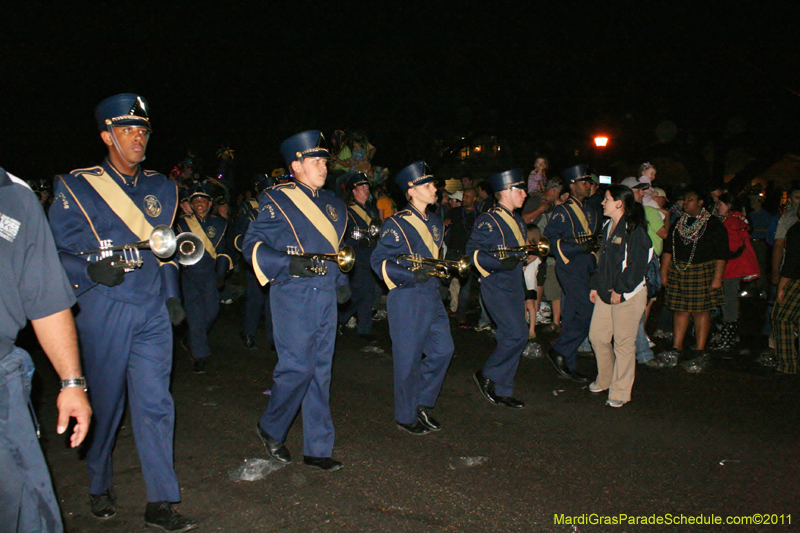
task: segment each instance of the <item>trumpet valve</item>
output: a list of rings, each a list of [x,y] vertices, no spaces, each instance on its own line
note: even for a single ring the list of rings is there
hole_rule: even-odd
[[[288,247],[287,245],[286,253],[289,255],[299,255],[300,251],[298,246],[290,245]]]

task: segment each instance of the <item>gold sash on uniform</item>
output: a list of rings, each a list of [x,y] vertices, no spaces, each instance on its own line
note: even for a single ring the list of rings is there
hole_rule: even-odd
[[[576,202],[571,202],[569,206],[576,216],[582,227],[585,235],[589,235],[592,233],[589,229],[588,222],[582,210],[578,207]]]
[[[297,188],[286,187],[281,190],[309,220],[331,244],[334,251],[339,251],[339,239],[335,228],[329,219],[320,209],[304,192]],[[324,251],[316,250],[311,250],[310,252],[321,253]],[[346,217],[346,212],[341,214]]]
[[[439,258],[439,247],[435,242],[427,225],[418,217],[412,213],[408,216],[404,217],[418,233],[429,250],[432,258],[437,259]]]
[[[354,203],[349,206],[355,213],[365,221],[368,225],[371,223],[372,219],[366,212],[362,207]]]
[[[205,250],[212,258],[216,260],[217,256],[215,248],[202,227],[195,217],[197,216],[192,216],[184,219],[192,233],[195,233],[202,240]]]
[[[154,227],[146,220],[143,212],[135,205],[133,201],[113,178],[104,171],[100,176],[88,173],[81,174],[113,211],[140,240],[149,240]]]
[[[522,246],[526,243],[522,235],[518,224],[510,214],[504,209],[500,208],[500,209],[496,211],[504,221],[511,229],[513,234],[516,239],[519,246]]]

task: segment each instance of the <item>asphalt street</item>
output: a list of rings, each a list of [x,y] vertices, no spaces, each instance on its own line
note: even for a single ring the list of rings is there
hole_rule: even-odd
[[[710,369],[693,375],[678,367],[659,371],[638,367],[632,401],[619,410],[603,406],[607,395],[589,393],[587,386],[560,379],[546,359],[522,359],[517,375],[514,395],[528,403],[521,411],[492,405],[481,397],[471,377],[494,347],[491,334],[453,327],[456,352],[433,415],[444,425],[442,431],[419,437],[401,432],[393,422],[392,369],[387,321],[374,323],[384,354],[361,352],[364,345],[351,329],[339,338],[333,368],[331,404],[337,434],[334,456],[345,463],[345,469],[328,475],[302,465],[302,425],[297,419],[286,442],[296,461],[253,481],[241,481],[243,465],[254,478],[267,455],[253,428],[267,402],[276,355],[267,351],[261,331],[258,351],[245,350],[239,339],[242,302],[223,307],[211,334],[213,357],[206,375],[193,374],[188,353],[176,348],[173,387],[177,413],[175,463],[184,496],[177,509],[201,522],[199,531],[240,532],[489,532],[800,531],[798,452],[800,409],[800,379],[768,374],[754,362],[760,340],[745,336],[746,352],[714,357]],[[128,417],[120,430],[114,458],[118,514],[102,522],[89,513],[86,469],[79,452],[67,448],[65,439],[55,434],[55,398],[58,380],[41,353],[34,353],[38,371],[34,400],[42,426],[43,444],[69,532],[141,532],[146,494]],[[744,334],[763,318],[763,303],[753,298],[744,307]],[[624,515],[673,521],[664,525],[590,524],[585,521],[620,520]],[[779,525],[730,525],[725,520],[766,520],[760,513]],[[724,521],[721,525],[689,525],[687,520],[714,516]],[[594,359],[582,356],[578,368],[585,373],[594,373]]]

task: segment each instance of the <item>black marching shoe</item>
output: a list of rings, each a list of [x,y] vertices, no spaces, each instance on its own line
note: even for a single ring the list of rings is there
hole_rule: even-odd
[[[410,424],[404,424],[397,422],[397,426],[398,428],[416,436],[419,436],[427,434],[431,432],[430,428],[422,424],[418,418],[414,423]]]
[[[194,373],[199,374],[206,374],[206,359],[193,359],[192,368]]]
[[[441,424],[431,416],[429,412],[430,408],[423,406],[419,406],[417,409],[417,414],[418,422],[424,426],[432,431],[437,431],[441,430]]]
[[[242,341],[245,348],[249,350],[253,350],[257,349],[254,337],[241,331],[240,338]]]
[[[524,403],[510,396],[499,396],[494,393],[494,382],[490,379],[484,377],[479,369],[472,377],[477,385],[482,396],[494,405],[500,405],[515,409],[519,409],[525,407]]]
[[[342,469],[344,464],[329,457],[322,457],[304,456],[304,464],[321,470],[325,472],[334,472]]]
[[[590,381],[590,378],[581,374],[575,370],[570,370],[567,365],[564,356],[557,351],[551,348],[547,353],[547,358],[560,376],[580,383],[586,383]]]
[[[260,423],[257,423],[256,429],[259,437],[263,443],[269,456],[278,461],[285,464],[288,464],[292,462],[291,455],[289,451],[282,442],[275,440],[261,428]]]
[[[116,513],[115,504],[116,500],[116,496],[112,488],[109,489],[98,495],[90,495],[91,513],[97,518],[104,519],[113,517]]]
[[[146,527],[160,530],[172,533],[179,533],[191,530],[197,528],[197,523],[193,520],[182,515],[173,509],[170,502],[148,502],[145,513],[145,523]]]

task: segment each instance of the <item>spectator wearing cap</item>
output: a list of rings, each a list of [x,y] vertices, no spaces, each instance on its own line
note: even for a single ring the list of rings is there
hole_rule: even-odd
[[[659,258],[663,250],[663,241],[669,235],[658,209],[643,204],[644,215],[646,222],[646,231],[650,239],[655,257]],[[657,363],[652,349],[652,343],[646,333],[645,326],[649,317],[649,313],[657,296],[651,294],[640,322],[636,339],[636,361],[649,366]],[[628,187],[632,190],[636,203],[644,204],[645,193],[650,187],[647,183],[632,177],[623,180],[621,184]]]
[[[457,191],[450,195],[451,201],[455,198],[459,200],[461,204],[453,207],[443,222],[447,228],[446,238],[447,248],[446,259],[457,261],[466,254],[467,244],[479,214],[475,206],[477,199],[477,191],[473,187],[462,191]],[[469,309],[471,291],[477,280],[477,275],[472,269],[467,277],[463,279],[454,275],[450,282],[451,305],[450,309],[455,315],[458,326],[468,328],[466,315]]]
[[[370,265],[370,259],[377,243],[380,220],[378,213],[374,206],[368,202],[370,194],[368,177],[363,173],[359,172],[349,178],[346,185],[348,193],[346,197],[347,213],[347,228],[345,242],[355,250],[355,264],[349,273],[352,298],[341,311],[339,317],[339,324],[343,325],[355,317],[358,335],[366,342],[373,342],[372,330],[372,310],[377,281]]]
[[[439,292],[440,281],[432,275],[431,267],[413,263],[400,256],[416,255],[423,259],[437,259],[443,243],[444,227],[438,215],[428,212],[427,207],[435,202],[437,193],[433,175],[423,161],[416,161],[403,169],[394,177],[399,189],[405,193],[409,201],[408,206],[384,221],[380,238],[371,258],[372,268],[388,287],[387,306],[389,327],[392,343],[394,374],[394,415],[398,428],[414,435],[422,435],[441,429],[441,425],[431,415],[443,383],[454,349],[449,320]]]
[[[212,203],[211,188],[209,182],[198,182],[194,187],[189,199],[195,214],[180,218],[175,225],[175,234],[187,232],[197,235],[203,242],[205,253],[196,264],[181,266],[181,287],[188,329],[188,337],[183,342],[193,359],[193,370],[197,373],[204,373],[207,361],[211,354],[208,339],[208,333],[219,312],[219,290],[224,284],[225,274],[233,268],[231,256],[227,249],[227,241],[226,234],[228,226],[226,219],[211,214]]]
[[[270,293],[275,342],[278,354],[269,403],[257,425],[257,432],[270,456],[279,462],[291,463],[291,455],[284,443],[290,428],[302,406],[304,464],[329,473],[343,468],[343,464],[332,458],[335,433],[329,405],[331,371],[337,324],[337,304],[344,304],[350,297],[347,277],[338,267],[313,259],[314,254],[338,254],[345,234],[347,220],[345,204],[333,193],[325,189],[328,153],[321,131],[309,130],[290,137],[281,143],[281,152],[296,180],[266,190],[260,197],[258,218],[251,223],[243,242],[243,255],[252,265],[257,278],[262,285],[271,284]]]
[[[581,383],[588,382],[589,378],[579,373],[576,366],[576,357],[579,346],[587,338],[593,307],[589,297],[589,279],[596,266],[596,249],[599,224],[597,213],[593,208],[586,206],[585,201],[591,190],[591,178],[584,163],[566,169],[562,174],[565,186],[571,192],[567,201],[555,208],[543,235],[550,241],[551,254],[556,258],[556,273],[563,291],[562,304],[562,333],[547,355],[559,375]]]
[[[489,179],[495,194],[497,205],[489,211],[480,215],[467,244],[467,251],[481,277],[481,293],[488,312],[497,325],[495,349],[481,368],[472,375],[480,393],[490,403],[516,409],[524,408],[524,403],[514,397],[514,379],[522,352],[528,341],[528,327],[525,321],[525,287],[523,277],[523,261],[527,254],[519,251],[497,252],[493,250],[524,247],[527,241],[527,227],[521,216],[514,212],[523,206],[527,194],[526,185],[520,168],[492,174]]]
[[[187,531],[197,524],[174,510],[170,504],[181,501],[181,494],[173,463],[175,408],[169,388],[172,365],[173,327],[186,317],[180,302],[177,264],[161,262],[151,250],[139,250],[140,262],[126,263],[116,254],[100,259],[97,254],[79,255],[98,248],[100,238],[118,246],[149,240],[154,226],[172,225],[177,208],[177,185],[161,174],[141,169],[152,130],[146,98],[125,92],[111,97],[98,104],[94,115],[109,156],[99,165],[58,176],[55,181],[55,201],[50,210],[50,221],[60,258],[78,299],[79,309],[75,320],[81,342],[82,360],[94,410],[93,431],[86,454],[91,511],[96,518],[110,518],[116,514],[116,495],[113,488],[112,452],[127,400],[146,487],[145,524],[168,531]]]
[[[257,349],[255,339],[263,315],[268,348],[274,351],[274,343],[271,308],[269,294],[269,284],[263,286],[258,282],[252,266],[248,263],[245,278],[246,283],[245,300],[242,328],[240,335],[244,347],[250,350]],[[257,199],[264,191],[275,185],[277,181],[275,176],[264,173],[260,173],[255,176],[253,189],[257,198],[249,197],[242,201],[239,208],[239,213],[235,219],[233,245],[234,249],[241,253],[244,237],[251,223],[258,218],[259,210],[259,203]]]

